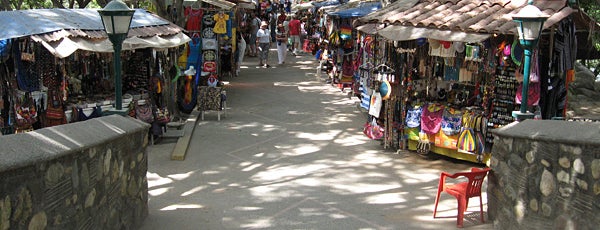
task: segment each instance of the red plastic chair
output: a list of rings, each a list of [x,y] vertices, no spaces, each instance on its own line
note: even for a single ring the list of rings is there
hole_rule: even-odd
[[[487,174],[491,169],[487,168],[482,169],[478,168],[471,168],[471,172],[461,172],[453,174],[450,174],[446,172],[442,172],[440,177],[433,216],[435,219],[436,217],[437,208],[441,192],[443,191],[457,198],[458,204],[457,227],[462,228],[463,226],[463,221],[464,213],[468,205],[469,198],[476,197],[478,196],[480,201],[480,211],[481,221],[484,222],[482,198],[481,197],[481,190],[484,179]],[[467,177],[468,181],[455,184],[445,185],[446,177],[455,179],[462,176]]]

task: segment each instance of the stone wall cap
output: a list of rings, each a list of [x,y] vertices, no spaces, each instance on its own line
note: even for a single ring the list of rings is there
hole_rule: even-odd
[[[505,137],[515,137],[524,139],[550,141],[557,141],[562,143],[591,145],[600,145],[600,122],[565,121],[557,120],[527,120],[520,122],[514,122],[501,128],[490,131],[495,135]]]
[[[35,130],[31,132],[4,136],[0,136],[0,165],[0,172],[6,171],[28,165],[32,165],[38,162],[51,160],[68,154],[76,151],[80,151],[87,146],[95,146],[124,136],[133,133],[149,129],[150,125],[136,119],[119,115],[110,115],[89,120]]]

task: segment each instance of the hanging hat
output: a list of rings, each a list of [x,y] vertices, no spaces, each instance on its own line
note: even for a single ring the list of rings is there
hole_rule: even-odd
[[[189,69],[184,72],[185,75],[192,76],[196,74],[196,69],[195,71],[194,66],[189,66]]]
[[[415,41],[417,41],[417,45],[419,46],[423,46],[427,41],[427,39],[425,38],[419,38]]]
[[[453,48],[454,48],[456,52],[461,53],[465,51],[465,44],[462,42],[455,41],[454,43],[453,41]]]
[[[440,41],[440,42],[446,50],[447,49],[448,49],[452,46],[452,42],[448,41]]]
[[[379,90],[380,93],[382,97],[382,100],[386,100],[390,98],[392,90],[390,83],[386,80],[383,80],[381,84]]]
[[[432,49],[436,49],[440,47],[440,45],[441,45],[439,40],[433,39],[429,39],[430,46]]]

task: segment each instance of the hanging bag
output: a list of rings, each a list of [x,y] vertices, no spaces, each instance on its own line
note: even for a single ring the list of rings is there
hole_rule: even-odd
[[[363,132],[367,137],[371,139],[376,140],[383,138],[384,133],[384,129],[380,126],[377,124],[375,119],[371,120],[373,121],[367,121],[363,127]]]
[[[371,102],[369,108],[369,115],[371,115],[377,118],[379,117],[380,112],[382,105],[382,97],[380,93],[375,91],[373,91],[373,93],[371,97]]]

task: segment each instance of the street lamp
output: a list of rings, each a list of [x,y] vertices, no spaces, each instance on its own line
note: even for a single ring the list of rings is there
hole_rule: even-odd
[[[523,63],[524,67],[521,104],[519,111],[513,111],[512,116],[516,118],[519,121],[533,118],[534,114],[527,111],[528,103],[528,87],[529,83],[530,67],[532,52],[536,47],[540,36],[543,29],[543,25],[549,16],[540,11],[537,7],[533,5],[533,1],[530,0],[527,5],[516,14],[512,16],[513,20],[518,23],[518,33],[521,46],[523,46],[525,58]]]
[[[126,39],[135,10],[130,9],[125,3],[120,0],[111,0],[102,10],[98,10],[104,27],[109,39],[113,45],[114,53],[114,58],[113,65],[115,76],[115,105],[117,111],[122,110],[122,91],[121,68],[121,59],[120,55],[123,41]]]

